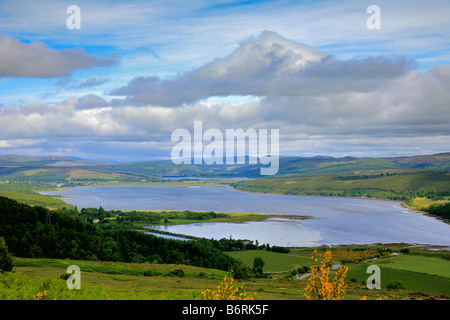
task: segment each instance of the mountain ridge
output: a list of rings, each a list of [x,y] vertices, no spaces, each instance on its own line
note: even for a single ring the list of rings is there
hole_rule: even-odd
[[[17,155],[0,155],[0,180],[25,181],[31,180],[88,181],[149,181],[166,177],[247,177],[251,178],[260,177],[260,171],[261,165],[257,164],[200,164],[185,164],[177,165],[168,160],[155,160],[120,163],[82,159],[75,159],[70,157],[48,156],[33,157]],[[450,151],[436,154],[393,157],[336,157],[320,155],[309,157],[280,156],[279,161],[279,170],[276,176],[315,175],[363,174],[410,171],[450,171]]]

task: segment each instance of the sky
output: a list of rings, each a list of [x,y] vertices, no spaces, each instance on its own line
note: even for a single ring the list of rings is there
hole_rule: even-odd
[[[442,1],[263,1],[164,0],[146,1],[58,1],[0,0],[0,155],[61,156],[103,161],[126,162],[168,159],[175,144],[171,139],[172,131],[181,128],[193,132],[194,121],[202,121],[204,130],[211,128],[224,132],[228,129],[279,129],[279,154],[285,156],[386,157],[450,152],[450,1]],[[367,9],[372,5],[379,7],[379,14]],[[71,5],[77,5],[79,12],[68,10]]]

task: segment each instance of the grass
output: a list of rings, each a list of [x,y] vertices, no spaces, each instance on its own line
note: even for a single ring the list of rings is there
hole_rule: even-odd
[[[205,289],[214,289],[228,272],[217,270],[184,265],[170,265],[143,263],[131,263],[52,259],[36,259],[14,257],[15,272],[0,274],[0,300],[8,299],[19,300],[33,299],[36,294],[40,293],[43,299],[72,300],[74,299],[89,300],[125,299],[130,300],[136,299],[193,300]],[[346,280],[348,285],[344,299],[357,300],[365,296],[369,299],[398,300],[427,299],[431,296],[450,296],[449,260],[443,259],[444,253],[415,249],[413,254],[389,257],[370,262],[380,266],[382,290],[369,290],[363,283],[369,276],[366,272],[368,264],[350,264]],[[259,299],[270,300],[304,300],[304,290],[307,284],[307,280],[281,276],[283,271],[289,271],[297,267],[311,264],[310,252],[312,248],[294,248],[289,255],[261,250],[240,251],[228,253],[252,266],[254,257],[260,256],[265,262],[264,272],[281,273],[278,277],[240,281],[248,294],[256,294]],[[64,279],[60,278],[70,265],[78,265],[81,271],[81,290],[69,290]],[[384,287],[391,281],[400,281],[407,290],[389,290]],[[177,276],[175,270],[183,270],[183,276]]]
[[[443,277],[433,276],[429,274],[394,268],[387,265],[374,263],[380,267],[381,277],[381,285],[383,289],[392,281],[400,281],[407,291],[408,290],[423,292],[427,292],[431,294],[444,294],[448,296],[450,295],[450,279]],[[350,267],[347,275],[347,279],[354,279],[360,283],[366,280],[370,276],[366,272],[368,265],[355,265]]]
[[[408,290],[421,292],[430,295],[442,295],[450,296],[450,260],[443,258],[448,254],[441,252],[432,252],[417,248],[410,251],[414,254],[403,254],[375,260],[367,264],[348,264],[349,268],[346,280],[354,279],[359,284],[365,283],[370,274],[366,273],[368,265],[372,264],[380,266],[381,271],[381,284],[383,289],[392,281],[400,281],[404,286]],[[259,257],[263,259],[265,263],[264,272],[271,273],[279,273],[289,271],[304,265],[309,266],[311,263],[310,253],[311,249],[297,248],[291,250],[291,254],[285,254],[258,250],[229,252],[229,254],[242,261],[252,268],[254,258]],[[360,290],[364,289],[366,285],[361,285]],[[370,292],[371,295],[376,292]]]
[[[398,269],[422,273],[435,276],[450,278],[450,260],[436,257],[430,257],[411,255],[402,255],[386,258],[380,260],[380,265],[384,266],[391,269]],[[450,282],[449,284],[449,293],[450,291]],[[376,262],[373,263],[377,264]]]
[[[42,195],[35,193],[27,193],[15,191],[7,190],[0,190],[0,196],[4,196],[22,203],[34,206],[40,206],[52,209],[71,208],[72,205],[65,203],[62,199],[57,199],[47,196]]]
[[[263,271],[269,273],[277,273],[292,270],[305,265],[308,266],[311,264],[311,258],[294,254],[285,254],[273,252],[262,250],[248,250],[244,251],[240,251],[226,252],[231,256],[242,261],[247,265],[251,267],[253,266],[254,257],[258,257],[262,258],[265,264]]]
[[[449,200],[432,200],[427,198],[421,197],[415,197],[411,204],[411,207],[413,207],[419,210],[423,208],[426,208],[433,204],[443,204],[449,202]]]

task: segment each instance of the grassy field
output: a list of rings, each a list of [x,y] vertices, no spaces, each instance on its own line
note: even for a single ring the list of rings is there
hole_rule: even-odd
[[[245,251],[239,251],[227,252],[231,256],[242,261],[249,266],[252,266],[255,257],[259,257],[263,259],[265,263],[264,272],[271,273],[278,273],[286,271],[289,271],[302,266],[309,266],[311,263],[311,258],[297,254],[284,254],[262,250],[247,250]]]
[[[27,204],[33,206],[40,206],[52,209],[72,208],[72,205],[65,203],[63,200],[42,195],[35,193],[26,193],[18,191],[4,190],[0,189],[0,196],[4,196],[17,201],[21,203]]]
[[[29,300],[35,298],[65,300],[109,300],[138,299],[187,300],[196,299],[203,290],[215,288],[222,280],[227,272],[217,270],[177,265],[166,265],[143,263],[120,263],[71,260],[15,258],[15,272],[0,274],[0,299]],[[368,299],[398,300],[428,299],[430,295],[439,297],[438,292],[445,292],[445,287],[448,287],[448,278],[436,277],[427,274],[417,277],[417,273],[400,269],[391,268],[389,272],[382,266],[382,281],[394,279],[407,283],[415,281],[419,290],[428,292],[413,292],[406,290],[388,290],[383,288],[379,290],[369,290],[364,284],[348,282],[345,299],[352,300],[357,300],[367,295]],[[304,300],[304,290],[307,284],[307,280],[298,280],[293,278],[279,277],[278,278],[254,279],[239,282],[249,295],[255,295],[257,299],[272,300]],[[266,258],[271,264],[278,260],[277,270],[289,269],[298,262],[302,264],[306,257],[297,254],[286,255],[269,252]],[[81,290],[69,290],[66,285],[66,280],[61,278],[69,265],[76,265],[80,267],[81,273]],[[366,265],[354,265],[349,272],[348,279],[358,277],[366,279]],[[297,256],[300,260],[294,260],[291,256]],[[181,277],[178,271],[183,270]],[[255,254],[250,251],[251,257]]]
[[[411,203],[410,201],[410,206],[418,210],[428,207],[433,204],[444,204],[450,201],[448,200],[432,200],[427,198],[421,197],[416,197]]]

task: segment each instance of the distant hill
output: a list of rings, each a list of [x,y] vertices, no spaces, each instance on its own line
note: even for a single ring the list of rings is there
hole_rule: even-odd
[[[236,189],[245,191],[299,195],[343,196],[352,197],[360,197],[399,200],[407,200],[416,197],[425,197],[435,199],[447,199],[450,195],[450,173],[439,171],[418,171],[414,172],[393,173],[366,175],[334,175],[283,177],[264,178],[237,182],[233,184]]]
[[[150,161],[130,163],[120,163],[93,161],[64,157],[29,157],[17,155],[1,155],[0,160],[0,180],[21,181],[54,181],[64,183],[82,181],[154,181],[159,180],[163,177],[243,177],[260,178],[260,164],[213,165],[201,164],[190,165],[184,164],[176,165],[169,160],[161,161]],[[280,157],[278,176],[348,175],[374,174],[415,171],[450,171],[450,152],[431,155],[421,155],[405,157],[366,157],[362,158],[352,157],[346,157],[338,158],[326,156],[304,157]]]

